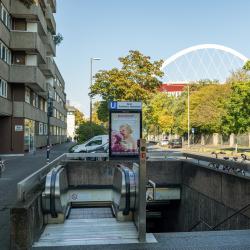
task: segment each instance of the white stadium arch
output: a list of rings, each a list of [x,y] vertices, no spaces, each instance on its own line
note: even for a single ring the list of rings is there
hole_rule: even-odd
[[[168,79],[168,82],[185,82],[210,78],[211,80],[216,79],[220,81],[224,81],[229,73],[243,66],[248,59],[247,57],[233,49],[222,45],[214,44],[201,44],[184,49],[178,52],[165,60],[161,68],[168,75],[169,68],[172,64],[172,67],[175,72],[180,79],[177,78],[173,79]],[[192,71],[194,76],[190,77],[185,76],[184,71],[186,70]],[[182,63],[183,69],[177,63],[182,60],[185,63]],[[198,68],[201,72],[199,77]],[[194,59],[197,54],[197,60]]]

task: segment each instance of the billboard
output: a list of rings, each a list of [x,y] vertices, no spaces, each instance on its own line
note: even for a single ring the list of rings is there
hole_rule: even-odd
[[[137,101],[138,102],[124,101],[111,101],[109,104],[110,115],[109,118],[109,122],[110,127],[109,132],[109,153],[110,157],[139,157],[137,141],[141,138],[142,134],[142,103]]]
[[[137,142],[141,136],[141,112],[137,112],[125,111],[121,112],[115,111],[110,113],[110,156],[138,156],[138,149]]]

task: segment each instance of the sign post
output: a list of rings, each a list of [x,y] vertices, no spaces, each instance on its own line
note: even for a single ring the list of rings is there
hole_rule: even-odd
[[[140,242],[145,242],[146,240],[146,192],[146,140],[144,139],[140,139],[139,144],[139,150],[140,156],[139,161],[140,159],[139,172],[139,224],[138,232],[139,231],[138,237]]]
[[[109,103],[109,148],[109,154],[110,158],[114,158],[129,157],[133,158],[135,157],[139,158],[139,152],[137,142],[142,136],[142,102],[123,102],[113,101]]]

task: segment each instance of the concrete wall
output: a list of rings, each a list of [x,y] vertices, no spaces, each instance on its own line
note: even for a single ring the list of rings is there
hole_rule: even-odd
[[[38,239],[42,232],[43,226],[43,215],[41,207],[41,193],[39,192],[32,197],[29,201],[25,203],[17,204],[15,208],[12,208],[10,213],[11,223],[11,249],[16,250],[26,250],[30,249],[34,241]]]
[[[185,162],[170,160],[168,161],[151,161],[147,162],[147,178],[156,181],[160,184],[169,185],[181,185],[182,190],[180,203],[176,202],[169,205],[165,209],[166,215],[159,225],[164,224],[162,229],[173,231],[187,231],[197,222],[202,219],[212,227],[230,215],[250,202],[250,182],[249,178],[239,177],[203,167],[198,166]],[[29,249],[32,243],[41,232],[43,224],[41,206],[41,190],[29,198],[28,203],[17,204],[11,211],[11,235],[12,249]],[[97,161],[72,161],[65,161],[69,186],[74,187],[80,187],[86,185],[112,185],[114,168],[112,166],[122,163],[130,167],[132,166],[132,161],[109,161],[105,162]],[[250,228],[250,210],[236,216],[219,227],[218,230],[225,229],[243,229]],[[207,227],[201,224],[193,230],[207,230]]]
[[[243,207],[250,203],[250,182],[249,178],[236,176],[229,174],[225,174],[221,172],[190,164],[184,162],[182,169],[182,189],[181,202],[178,214],[179,218],[177,226],[177,231],[188,231],[201,219],[211,226],[214,226]],[[250,206],[247,210],[229,220],[218,228],[217,230],[226,229],[243,229],[250,228]],[[202,223],[193,230],[208,230],[208,227]]]

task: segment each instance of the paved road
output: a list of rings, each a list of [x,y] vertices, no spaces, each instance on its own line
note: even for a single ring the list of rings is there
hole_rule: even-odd
[[[5,171],[0,179],[0,250],[5,250],[9,249],[9,243],[10,239],[9,235],[10,229],[10,223],[9,208],[16,203],[16,192],[17,194],[16,184],[20,181],[28,176],[32,173],[39,169],[46,164],[46,149],[38,149],[35,154],[25,154],[25,156],[13,157],[4,157],[6,167],[6,171]],[[63,153],[68,151],[68,149],[73,145],[70,143],[66,143],[54,146],[51,151],[50,160],[54,159]]]

